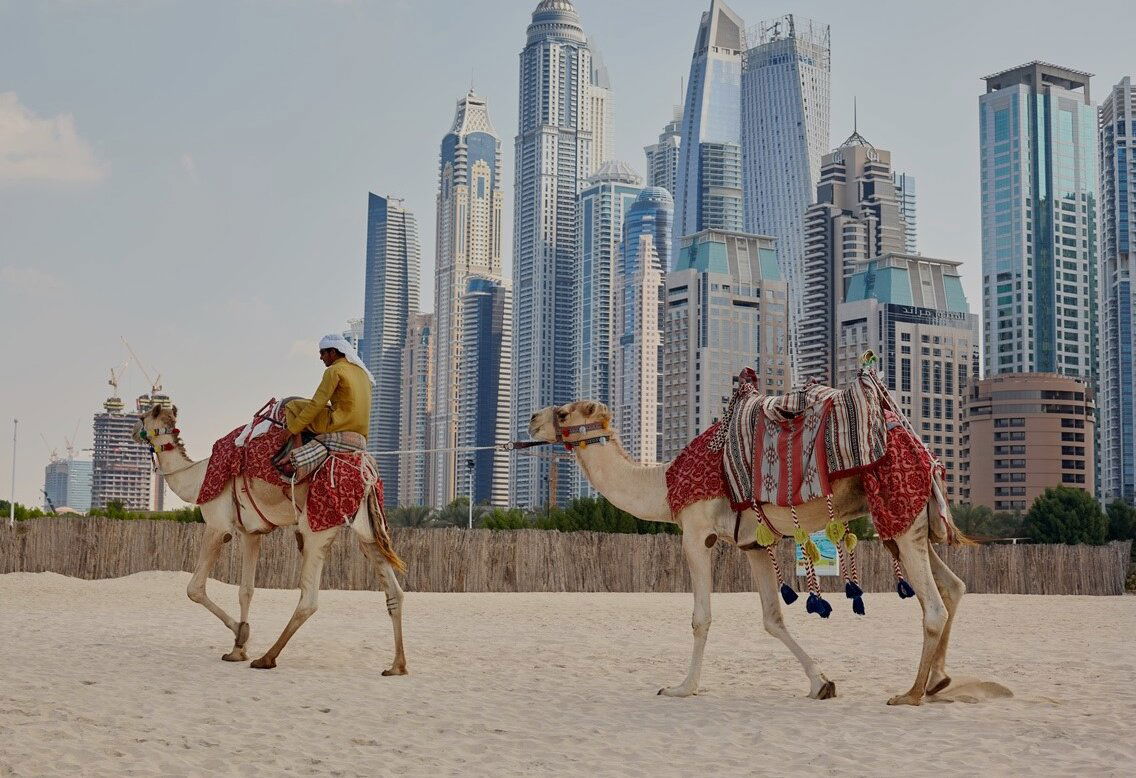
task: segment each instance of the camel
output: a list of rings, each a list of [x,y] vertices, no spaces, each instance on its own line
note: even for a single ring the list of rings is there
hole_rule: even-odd
[[[556,407],[546,407],[531,415],[529,434],[538,441],[568,444],[591,485],[616,507],[644,520],[674,523],[682,528],[682,548],[691,576],[694,604],[692,623],[694,644],[687,676],[679,685],[660,689],[659,695],[685,698],[698,692],[704,650],[711,622],[712,550],[719,538],[733,542],[736,514],[725,497],[695,502],[672,517],[667,497],[666,471],[670,463],[651,466],[635,464],[624,451],[610,426],[612,415],[604,404],[592,401],[579,401]],[[909,691],[889,698],[888,705],[920,705],[925,695],[940,692],[952,682],[945,668],[950,630],[966,587],[944,563],[931,545],[947,538],[947,528],[923,511],[904,534],[885,542],[901,562],[921,604],[925,637],[915,682]],[[787,631],[781,612],[777,574],[765,549],[750,547],[745,549],[762,605],[764,629],[782,642],[800,662],[810,683],[809,698],[824,699],[835,697],[836,687]],[[833,482],[833,501],[837,520],[847,521],[869,512],[859,476],[850,476]],[[824,528],[829,519],[824,498],[798,505],[796,511],[800,526],[810,533]],[[794,528],[790,509],[766,503],[761,509],[780,534],[792,536]],[[737,538],[753,538],[760,520],[752,509],[742,512]],[[602,444],[578,445],[599,438],[608,438]],[[956,532],[959,542],[969,542]]]
[[[299,603],[278,639],[263,656],[251,662],[251,668],[271,669],[290,638],[317,610],[319,587],[326,553],[336,536],[336,529],[312,532],[302,507],[306,504],[307,488],[303,483],[294,487],[295,506],[273,484],[250,478],[249,489],[256,506],[232,481],[218,497],[200,506],[205,522],[205,533],[195,569],[186,591],[190,600],[200,604],[217,616],[234,635],[233,649],[221,658],[227,662],[247,661],[248,621],[262,536],[278,527],[293,527],[302,557]],[[195,504],[206,475],[209,458],[193,462],[188,456],[176,428],[177,407],[164,408],[158,404],[142,416],[135,431],[137,440],[151,444],[156,454],[159,471],[172,491],[186,503]],[[402,566],[385,536],[377,539],[370,523],[365,497],[350,525],[358,537],[363,553],[372,560],[383,574],[387,610],[394,628],[395,658],[390,668],[382,672],[382,676],[407,675],[402,629],[402,606],[404,594],[396,577],[396,566]],[[224,545],[235,535],[240,539],[242,562],[239,592],[240,617],[237,621],[209,598],[205,585]]]

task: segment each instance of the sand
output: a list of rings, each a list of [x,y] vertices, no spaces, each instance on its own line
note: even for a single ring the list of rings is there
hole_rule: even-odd
[[[810,701],[806,679],[791,655],[761,629],[756,594],[716,595],[701,693],[685,700],[657,697],[657,688],[682,681],[690,652],[690,595],[608,594],[407,594],[408,678],[380,678],[391,657],[390,626],[378,592],[323,592],[320,610],[295,637],[272,672],[219,661],[232,639],[217,619],[184,597],[187,574],[156,572],[90,582],[46,573],[0,575],[0,775],[524,775],[541,774],[688,775],[699,773],[779,775],[1129,774],[1136,759],[1133,638],[1136,634],[1136,598],[969,595],[955,629],[950,667],[959,683],[948,694],[959,701],[893,709],[883,702],[911,685],[921,633],[916,603],[881,593],[866,596],[868,617],[857,619],[842,600],[827,623],[804,613],[803,600],[786,610],[789,628],[838,684],[836,700]],[[251,656],[273,641],[296,601],[293,591],[260,590],[253,601]],[[236,587],[210,582],[210,594],[227,607],[236,606]]]

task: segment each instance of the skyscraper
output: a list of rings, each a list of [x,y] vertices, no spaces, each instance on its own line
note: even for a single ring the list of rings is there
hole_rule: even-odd
[[[464,369],[462,311],[467,278],[472,275],[499,279],[501,271],[501,223],[502,191],[500,142],[490,120],[486,100],[471,92],[457,102],[454,123],[442,140],[437,201],[437,235],[434,344],[432,449],[453,449],[456,445],[460,420],[457,414],[459,399],[459,381]],[[433,456],[432,504],[447,505],[461,489],[458,483],[464,467],[464,457],[453,451],[439,451]]]
[[[425,452],[430,446],[433,417],[434,315],[415,313],[410,316],[403,349],[400,372],[402,405],[400,417],[399,446],[401,450],[424,452],[377,458],[381,466],[384,460],[394,461],[398,468],[398,505],[431,505],[433,465],[434,454]],[[386,504],[397,504],[385,493],[384,497]]]
[[[979,98],[984,324],[986,375],[1008,372],[1054,372],[1087,378],[1095,387],[1097,355],[1096,309],[1097,257],[1096,234],[1097,145],[1097,115],[1089,97],[1089,74],[1040,62],[1034,62],[986,77],[986,93]]]
[[[53,512],[68,508],[80,513],[86,513],[91,507],[93,464],[90,460],[77,460],[70,456],[65,459],[53,459],[45,468],[45,483],[44,487],[45,503],[44,508]]]
[[[898,208],[901,220],[904,222],[906,239],[905,244],[905,253],[913,255],[918,254],[917,225],[917,189],[915,177],[909,174],[893,171],[892,178]]]
[[[374,378],[368,449],[373,452],[398,450],[400,446],[402,399],[402,353],[411,316],[419,311],[420,249],[416,218],[399,200],[377,196],[371,192],[369,196],[365,283],[364,326],[365,361]],[[400,505],[398,456],[377,457],[380,475],[384,482],[386,504]]]
[[[740,231],[744,228],[743,205],[740,114],[741,94],[741,63],[744,46],[744,21],[720,0],[711,0],[710,9],[703,14],[697,34],[683,109],[682,134],[675,197],[674,254],[678,254],[682,237],[707,229]]]
[[[611,158],[613,151],[613,142],[612,131],[613,125],[614,103],[609,74],[600,54],[594,45],[590,45],[591,55],[590,78],[588,86],[589,99],[591,103],[592,170],[598,170],[599,166]]]
[[[649,187],[660,187],[666,190],[674,199],[681,144],[682,105],[675,105],[672,120],[665,125],[655,144],[644,147],[647,174],[645,183]],[[664,267],[664,271],[670,268]]]
[[[847,279],[858,270],[857,262],[890,253],[902,253],[905,246],[904,224],[900,217],[891,180],[890,152],[876,148],[855,131],[839,148],[823,157],[815,204],[809,207],[805,217],[805,255],[803,283],[803,315],[800,326],[797,368],[800,379],[814,378],[832,386],[837,379],[836,350],[838,306],[842,303]]]
[[[611,408],[624,448],[633,460],[645,464],[659,462],[662,456],[662,342],[665,301],[665,277],[671,240],[673,201],[668,191],[660,186],[643,189],[625,216],[619,266],[616,276],[616,320],[614,334],[615,356],[613,364]]]
[[[463,298],[463,357],[461,364],[458,416],[458,445],[469,448],[498,445],[509,441],[512,344],[511,291],[499,278],[470,276]],[[509,506],[509,454],[503,451],[483,450],[461,453],[458,463],[458,494],[465,494],[468,489],[468,462],[473,464],[473,503],[505,507]]]
[[[533,12],[526,45],[520,55],[520,89],[516,158],[513,263],[514,322],[513,436],[527,438],[530,415],[542,407],[572,401],[576,389],[579,268],[577,262],[577,198],[588,176],[599,166],[593,137],[595,133],[592,54],[575,10],[570,0],[542,0]],[[551,484],[549,460],[521,455],[514,460],[512,503],[521,507],[548,503]],[[573,463],[558,461],[555,502],[564,503],[574,491]]]
[[[1136,500],[1136,378],[1136,331],[1133,326],[1134,308],[1132,284],[1136,276],[1136,187],[1136,92],[1129,77],[1124,77],[1102,102],[1098,115],[1100,138],[1101,254],[1100,268],[1101,302],[1101,348],[1099,410],[1101,495],[1106,501],[1119,497],[1131,501]]]
[[[830,148],[830,27],[792,14],[761,23],[756,34],[757,42],[743,57],[741,84],[741,129],[745,191],[745,231],[775,237],[781,271],[791,293],[790,332],[794,358],[798,351],[797,336],[802,315],[805,211],[813,204],[820,175],[822,157]]]
[[[118,397],[110,397],[103,403],[104,412],[93,416],[93,457],[90,505],[95,508],[106,508],[109,502],[119,501],[127,511],[147,511],[152,509],[152,467],[150,446],[135,441],[133,434],[139,416],[124,413],[125,403]],[[144,410],[139,402],[139,411]]]
[[[616,287],[625,216],[641,192],[642,180],[634,170],[623,162],[607,161],[587,182],[579,197],[578,218],[580,237],[579,273],[575,288],[579,290],[579,332],[577,376],[579,381],[576,393],[580,398],[594,400],[610,405],[612,364],[617,341],[616,306]]]
[[[767,394],[785,393],[791,388],[791,373],[788,355],[788,292],[779,270],[774,240],[769,237],[709,230],[685,237],[673,271],[666,275],[666,316],[664,332],[663,426],[663,456],[672,458],[695,436],[719,417],[734,388],[738,373],[747,366],[756,370],[760,389]]]

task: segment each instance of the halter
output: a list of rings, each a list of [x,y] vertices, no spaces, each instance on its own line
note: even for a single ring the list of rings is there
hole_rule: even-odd
[[[566,451],[571,451],[575,448],[583,449],[590,443],[605,444],[612,438],[607,421],[597,422],[561,427],[555,409],[552,414],[552,419],[557,441],[563,444]],[[602,430],[604,434],[577,439],[569,439],[567,435],[585,435],[598,430]]]
[[[149,444],[155,452],[175,450],[177,446],[175,442],[168,442],[160,445],[153,439],[165,435],[171,435],[176,438],[180,433],[179,429],[173,427],[163,428],[156,428],[149,432],[144,425],[139,428],[138,435],[142,442]]]

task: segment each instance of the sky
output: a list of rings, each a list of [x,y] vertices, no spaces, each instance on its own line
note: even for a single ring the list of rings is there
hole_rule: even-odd
[[[417,213],[422,242],[422,310],[433,310],[434,215],[439,143],[453,120],[455,102],[472,86],[485,97],[502,142],[506,189],[505,266],[510,273],[513,160],[519,55],[535,0],[38,0],[0,0],[0,497],[10,497],[12,417],[20,418],[15,494],[22,504],[42,503],[43,467],[78,427],[77,447],[91,446],[91,419],[109,393],[108,370],[127,361],[126,337],[148,373],[157,375],[180,409],[179,424],[192,456],[206,456],[213,440],[244,421],[270,397],[312,393],[321,375],[315,341],[362,313],[367,192],[400,196]],[[960,260],[971,310],[980,311],[977,110],[983,75],[1037,59],[1093,73],[1092,92],[1097,99],[1125,75],[1136,75],[1129,2],[1032,0],[850,3],[737,0],[729,4],[750,24],[792,11],[832,27],[832,146],[851,134],[854,98],[862,134],[918,180],[919,249],[926,255]],[[680,97],[704,0],[575,0],[586,33],[603,54],[615,94],[615,156],[644,171],[643,146],[654,142]],[[150,387],[140,368],[128,367],[120,394],[131,399]]]

